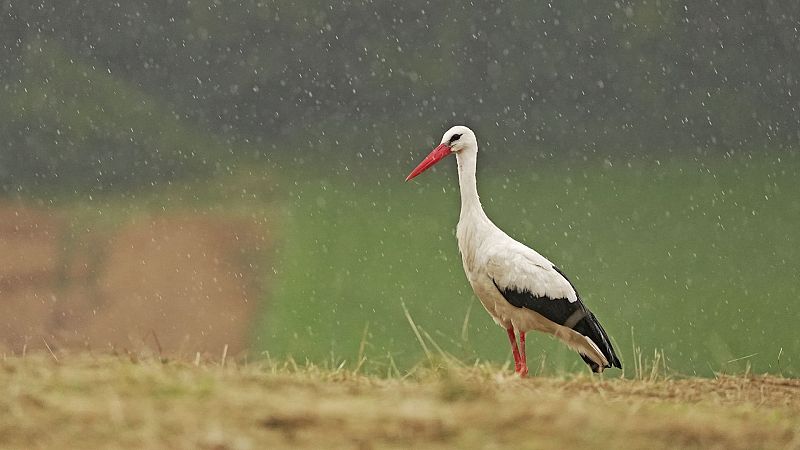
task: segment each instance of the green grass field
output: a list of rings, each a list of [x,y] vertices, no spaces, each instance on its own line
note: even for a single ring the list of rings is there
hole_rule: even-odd
[[[503,230],[549,257],[567,273],[614,340],[629,377],[639,357],[663,352],[667,368],[682,374],[708,376],[717,373],[763,372],[787,376],[800,376],[800,352],[795,305],[800,293],[800,156],[772,154],[724,159],[612,162],[591,160],[578,163],[540,160],[519,163],[517,168],[493,168],[488,154],[479,167],[479,189],[487,213]],[[489,318],[472,293],[463,273],[455,238],[459,204],[454,161],[447,161],[409,184],[402,180],[416,161],[409,160],[390,170],[304,164],[254,165],[214,179],[118,195],[113,194],[61,204],[75,212],[73,226],[101,221],[112,227],[129,215],[185,209],[220,214],[252,216],[261,221],[275,239],[275,248],[265,269],[264,307],[253,333],[255,349],[271,356],[354,368],[366,359],[365,370],[382,373],[406,369],[427,357],[405,314],[411,316],[429,352],[450,354],[462,361],[511,362],[505,334]],[[577,355],[546,336],[531,335],[528,346],[531,371],[548,375],[587,370]]]
[[[593,161],[571,164],[533,161],[508,170],[480,167],[478,181],[484,207],[496,223],[514,237],[537,249],[565,270],[613,338],[630,376],[637,347],[646,356],[662,350],[671,371],[698,375],[749,370],[797,376],[800,372],[796,303],[800,284],[800,161],[796,155],[719,158],[720,160],[618,163]],[[438,347],[462,360],[510,361],[505,334],[493,324],[470,290],[463,273],[454,235],[459,206],[454,161],[448,161],[411,183],[402,182],[406,171],[392,172],[281,171],[277,188],[280,214],[273,286],[262,324],[255,334],[259,347],[274,356],[355,365],[364,355],[376,371],[409,366],[425,356],[403,312],[406,307],[432,353]],[[578,357],[548,337],[537,336],[529,341],[530,364],[544,374],[586,369]]]

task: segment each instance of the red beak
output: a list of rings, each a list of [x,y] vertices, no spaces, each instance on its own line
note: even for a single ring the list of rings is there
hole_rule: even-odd
[[[451,147],[443,143],[435,148],[407,177],[406,182],[414,178],[438,162],[451,153]]]

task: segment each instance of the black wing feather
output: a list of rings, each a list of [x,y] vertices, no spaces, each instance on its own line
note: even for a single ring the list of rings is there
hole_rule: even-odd
[[[566,298],[555,299],[545,296],[537,296],[527,290],[519,290],[499,287],[494,279],[492,279],[495,286],[504,298],[512,305],[516,307],[529,309],[536,312],[554,323],[570,328],[581,334],[590,338],[598,347],[609,362],[609,367],[621,368],[621,363],[616,354],[606,333],[595,316],[583,303],[579,296],[576,302],[571,302]],[[600,369],[598,365],[582,354],[580,355],[595,373]],[[553,266],[556,271],[568,281],[577,295],[577,290],[571,282],[557,267]]]

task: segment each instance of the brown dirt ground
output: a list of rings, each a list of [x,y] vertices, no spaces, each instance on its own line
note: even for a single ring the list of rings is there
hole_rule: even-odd
[[[107,232],[85,231],[75,234],[62,212],[15,203],[0,203],[0,350],[19,354],[48,346],[52,349],[67,348],[111,349],[138,352],[146,349],[167,355],[193,356],[196,352],[221,354],[227,344],[227,354],[234,355],[247,349],[250,327],[262,300],[261,269],[269,243],[262,225],[247,219],[214,217],[192,213],[137,217],[115,230]]]

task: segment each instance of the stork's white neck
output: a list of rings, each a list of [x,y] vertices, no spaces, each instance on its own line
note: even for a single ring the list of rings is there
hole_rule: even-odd
[[[458,170],[461,200],[461,215],[462,219],[467,213],[476,212],[485,217],[477,191],[476,180],[477,149],[467,148],[456,154],[458,166]]]

